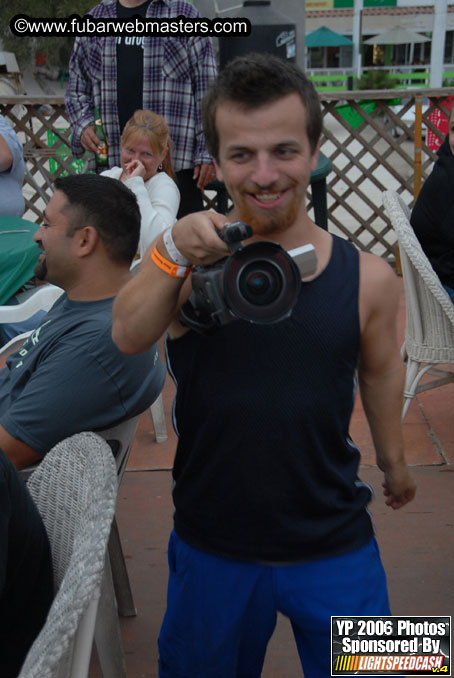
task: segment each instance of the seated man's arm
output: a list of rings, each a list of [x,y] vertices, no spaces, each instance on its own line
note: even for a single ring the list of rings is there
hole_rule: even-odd
[[[9,434],[4,427],[0,424],[0,448],[4,450],[4,451],[16,468],[21,469],[40,461],[43,457],[39,454],[29,445]]]
[[[121,289],[116,298],[113,309],[113,339],[122,352],[129,353],[140,353],[153,344],[173,322],[181,304],[183,278],[174,278],[156,266],[150,258],[151,252],[155,244],[162,257],[171,262],[161,233],[142,259],[139,272]],[[194,264],[207,265],[229,254],[227,246],[219,237],[215,229],[221,229],[227,221],[226,216],[206,211],[187,215],[173,226],[172,232],[175,245],[185,258]]]

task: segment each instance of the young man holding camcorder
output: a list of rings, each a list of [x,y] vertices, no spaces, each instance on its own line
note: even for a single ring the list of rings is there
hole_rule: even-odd
[[[119,292],[114,309],[113,339],[124,352],[142,352],[168,328],[167,345],[169,368],[177,384],[175,419],[179,439],[174,468],[175,529],[170,538],[168,606],[159,641],[161,678],[232,678],[259,676],[278,610],[290,618],[306,678],[330,676],[330,615],[389,615],[386,583],[367,507],[372,491],[356,477],[361,455],[347,433],[355,395],[356,370],[384,481],[385,503],[396,509],[413,499],[415,487],[404,460],[400,424],[403,372],[395,330],[398,290],[393,271],[378,257],[357,251],[353,245],[317,227],[306,214],[305,191],[316,164],[322,125],[320,106],[315,89],[296,66],[265,54],[237,58],[221,72],[204,99],[204,131],[219,179],[224,181],[235,206],[228,217],[206,211],[187,216],[156,240],[136,277]]]

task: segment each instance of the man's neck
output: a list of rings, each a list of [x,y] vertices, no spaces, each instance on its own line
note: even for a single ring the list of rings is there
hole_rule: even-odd
[[[279,243],[283,248],[288,250],[301,245],[310,243],[314,235],[314,229],[318,229],[309,217],[303,204],[298,213],[294,222],[284,230],[276,232],[272,232],[266,235],[262,234],[253,235],[251,240],[269,240]],[[241,216],[235,207],[229,214],[229,220],[232,222],[237,220],[242,221]]]
[[[128,282],[131,276],[129,269],[121,269],[115,268],[114,270],[101,272],[94,270],[92,275],[85,275],[84,278],[76,281],[65,289],[68,298],[73,301],[97,301],[116,296],[121,287]]]

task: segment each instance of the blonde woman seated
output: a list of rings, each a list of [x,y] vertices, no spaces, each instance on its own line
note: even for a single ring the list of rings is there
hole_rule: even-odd
[[[135,193],[141,213],[141,226],[138,256],[142,258],[146,250],[157,235],[175,223],[180,200],[179,190],[173,179],[174,175],[170,152],[170,141],[167,123],[163,117],[149,110],[137,110],[125,126],[121,139],[121,168],[117,167],[104,171],[102,175],[118,179]]]

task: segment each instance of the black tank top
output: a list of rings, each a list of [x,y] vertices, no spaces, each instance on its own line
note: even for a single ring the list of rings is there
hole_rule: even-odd
[[[373,529],[366,507],[371,497],[371,489],[357,478],[360,453],[349,437],[349,424],[355,396],[355,375],[360,343],[358,300],[359,292],[359,256],[354,246],[341,238],[333,237],[332,255],[326,269],[314,280],[303,284],[291,317],[274,325],[254,325],[238,319],[207,337],[191,331],[177,339],[167,341],[168,368],[178,387],[174,407],[174,423],[179,439],[173,473],[174,477],[175,529],[182,538],[195,547],[229,557],[265,562],[292,562],[331,556],[359,548],[371,538]]]

